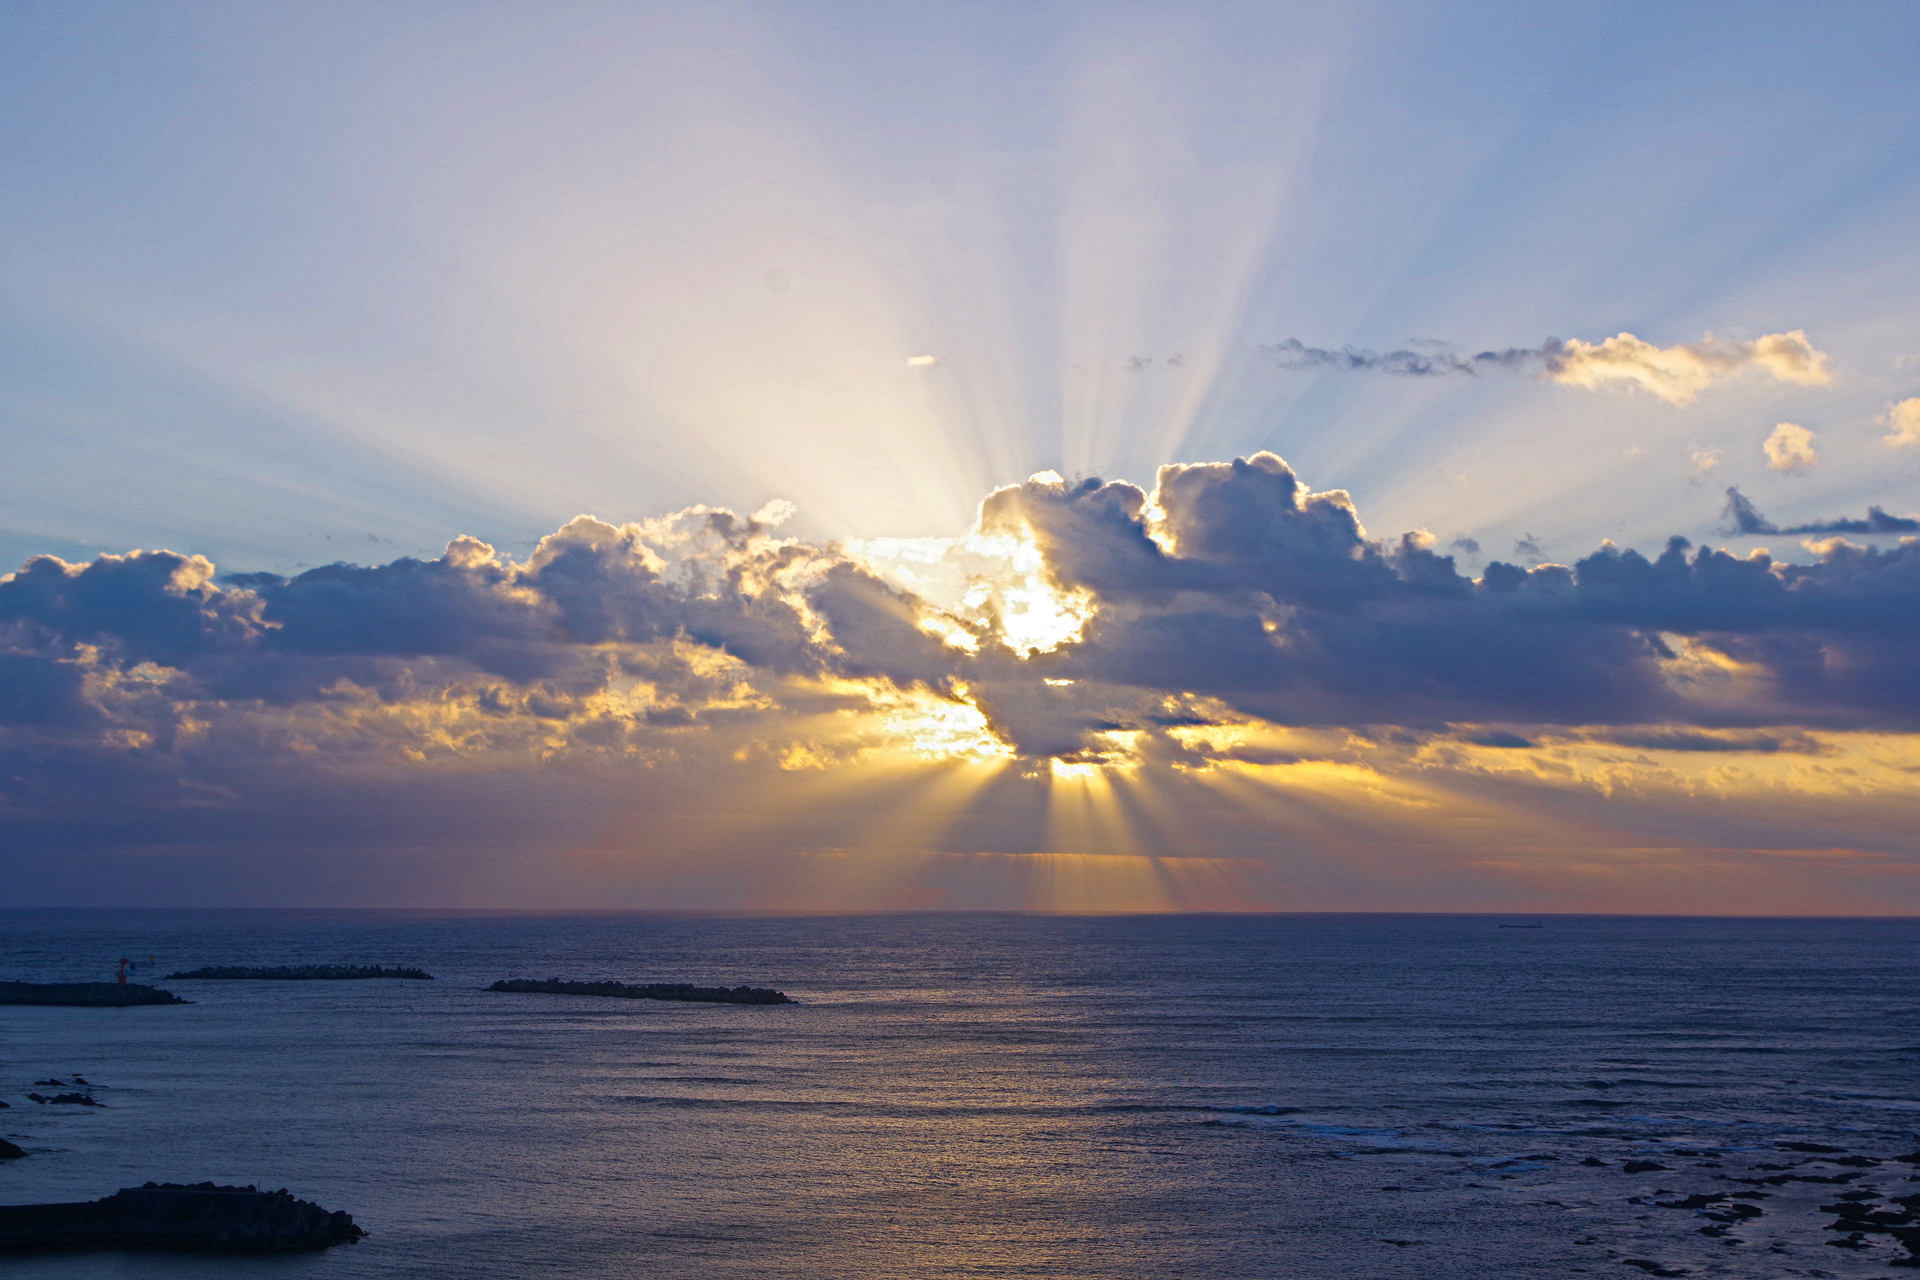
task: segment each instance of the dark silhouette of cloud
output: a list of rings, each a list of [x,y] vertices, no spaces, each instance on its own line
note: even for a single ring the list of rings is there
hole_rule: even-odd
[[[1590,740],[1646,750],[1719,753],[1800,754],[1824,754],[1829,750],[1806,734],[1752,732],[1723,732],[1713,733],[1684,729],[1619,730],[1593,735]]]
[[[1781,527],[1768,520],[1736,486],[1726,491],[1728,501],[1722,516],[1730,522],[1725,532],[1731,535],[1792,535],[1815,534],[1899,535],[1920,533],[1920,517],[1900,517],[1888,515],[1879,506],[1870,506],[1864,519],[1843,518]]]
[[[1324,369],[1347,372],[1372,371],[1407,377],[1428,377],[1476,374],[1484,369],[1515,369],[1546,366],[1564,347],[1563,342],[1550,338],[1538,348],[1516,348],[1465,355],[1442,349],[1422,351],[1400,349],[1382,353],[1349,346],[1336,350],[1308,346],[1295,337],[1278,343],[1262,345],[1258,348],[1268,360],[1285,369]],[[1446,344],[1427,342],[1418,345],[1438,348]]]
[[[1462,735],[1460,740],[1477,745],[1503,749],[1527,749],[1533,747],[1534,743],[1527,739],[1511,732],[1494,730],[1479,733]]]

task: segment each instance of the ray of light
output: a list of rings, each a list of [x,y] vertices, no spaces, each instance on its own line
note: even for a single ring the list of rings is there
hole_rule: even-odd
[[[1050,850],[1100,855],[1138,856],[1143,851],[1125,813],[1117,801],[1111,771],[1099,764],[1049,761],[1047,783],[1046,838]]]
[[[935,847],[956,816],[1009,766],[1006,757],[984,759],[956,759],[923,766],[923,776],[904,787],[889,787],[884,802],[849,847],[826,850],[797,850],[766,880],[754,905],[784,909],[908,908],[936,905],[940,893],[924,884],[924,872],[929,860],[940,856]],[[771,840],[780,829],[780,818],[769,816],[766,833]]]

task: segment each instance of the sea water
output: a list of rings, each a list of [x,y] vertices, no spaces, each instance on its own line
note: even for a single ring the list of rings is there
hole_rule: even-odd
[[[161,981],[196,1004],[131,1010],[0,1007],[0,1130],[32,1155],[0,1164],[0,1202],[86,1200],[150,1180],[260,1185],[351,1212],[372,1237],[320,1253],[270,1257],[65,1253],[0,1259],[7,1277],[880,1277],[1464,1277],[1599,1275],[1894,1277],[1898,1250],[1884,1234],[1848,1243],[1819,1205],[1851,1191],[1891,1198],[1920,1192],[1920,1166],[1893,1159],[1920,1147],[1920,921],[1549,917],[1535,930],[1473,916],[1051,917],[991,914],[729,919],[628,915],[315,911],[0,911],[0,979],[102,980],[121,956],[158,956],[158,974],[210,964],[378,963],[423,966],[436,981]],[[745,984],[783,989],[798,1005],[736,1006],[484,992],[505,976]],[[25,1099],[37,1079],[89,1079],[103,1107],[40,1106]],[[1764,1214],[1729,1226],[1680,1200],[1736,1191]]]

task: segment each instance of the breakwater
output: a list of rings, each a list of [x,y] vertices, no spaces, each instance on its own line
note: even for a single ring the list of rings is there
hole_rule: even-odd
[[[101,982],[91,983],[48,983],[0,982],[0,1005],[25,1005],[99,1007],[122,1007],[192,1003],[163,990],[142,984]]]
[[[612,981],[584,981],[510,979],[498,981],[485,989],[490,992],[580,995],[617,998],[760,1005],[792,1004],[797,1002],[777,990],[741,986],[731,987],[709,987],[672,983],[648,984],[628,984]]]
[[[301,966],[211,966],[167,975],[166,980],[193,980],[212,979],[285,981],[387,979],[432,980],[433,975],[417,968],[398,967],[330,965],[305,965]]]

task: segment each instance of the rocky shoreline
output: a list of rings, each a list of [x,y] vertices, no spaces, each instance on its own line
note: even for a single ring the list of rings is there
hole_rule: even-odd
[[[587,981],[509,979],[496,982],[484,990],[491,992],[578,995],[619,998],[755,1005],[793,1004],[797,1002],[777,990],[741,986],[733,987],[702,987],[689,984],[628,984],[612,981]]]

